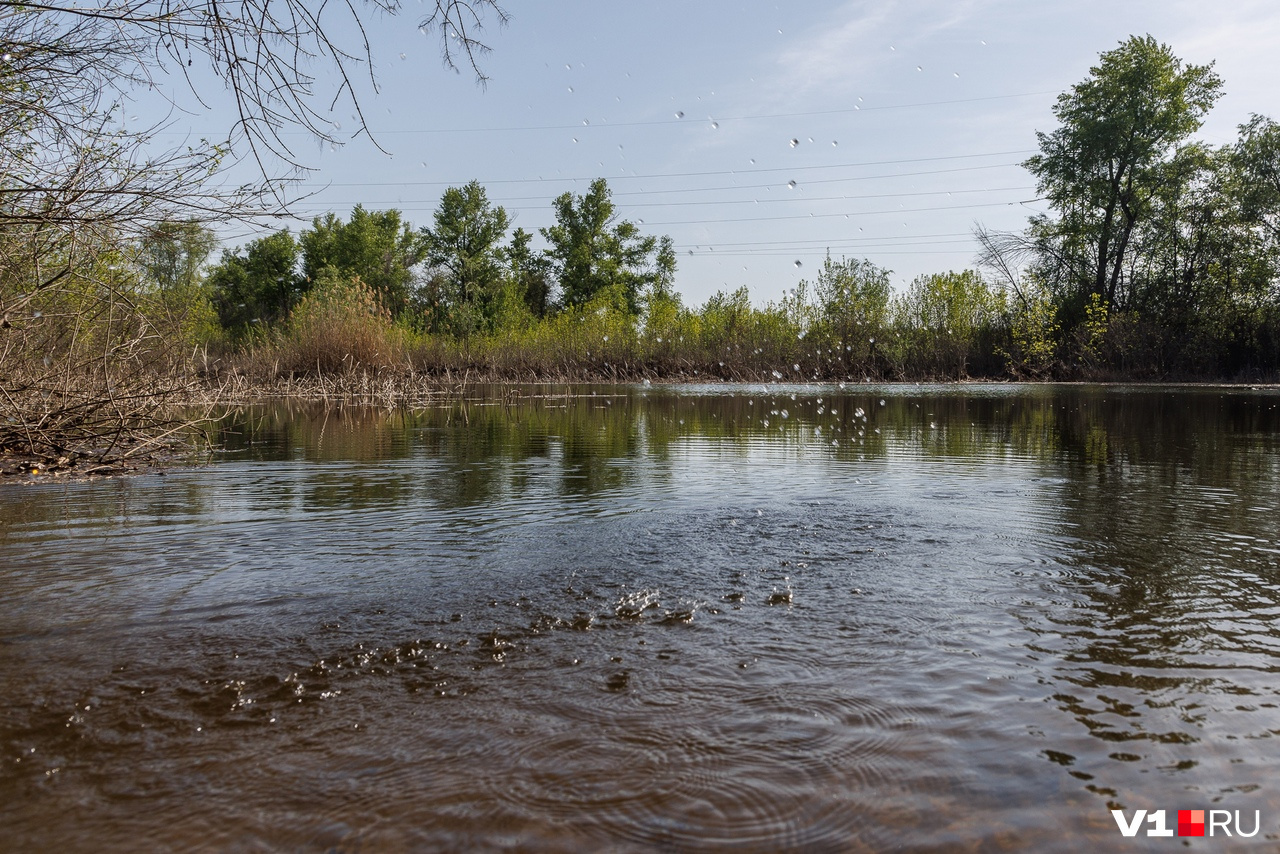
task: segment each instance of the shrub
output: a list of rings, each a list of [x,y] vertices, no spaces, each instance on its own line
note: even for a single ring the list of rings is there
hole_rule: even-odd
[[[312,289],[300,302],[291,314],[282,334],[277,337],[275,355],[281,371],[297,374],[330,374],[365,369],[376,370],[406,364],[405,333],[393,325],[390,313],[374,290],[357,277],[344,277],[331,270],[325,270],[318,276]]]

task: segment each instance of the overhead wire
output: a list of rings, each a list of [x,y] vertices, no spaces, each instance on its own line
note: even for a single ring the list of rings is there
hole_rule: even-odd
[[[666,188],[645,187],[625,189],[630,182],[678,180],[691,178],[730,177],[824,173],[804,180],[800,189],[812,186],[996,170],[1020,166],[1022,161],[991,163],[935,169],[921,169],[848,175],[839,172],[877,167],[984,159],[1032,154],[1036,149],[1008,149],[999,151],[835,163],[780,166],[756,166],[754,161],[746,168],[638,173],[606,176],[608,181],[623,185],[610,193],[614,198],[647,199],[619,205],[621,213],[633,208],[725,207],[762,204],[807,202],[812,204],[894,198],[1022,192],[1031,187],[966,188],[899,193],[879,193],[814,196],[800,195],[745,199],[688,199],[689,194],[732,194],[756,190],[772,191],[786,185],[778,182]],[[637,222],[645,226],[709,226],[758,222],[837,219],[1013,206],[1021,200],[878,210],[743,217],[692,218]],[[1023,93],[1012,95],[879,106],[856,105],[852,108],[805,112],[716,117],[715,121],[774,119],[988,101],[1052,93]],[[459,186],[467,181],[402,181],[384,182],[300,182],[292,186],[313,189],[311,200],[321,204],[325,190],[341,188],[424,187]],[[569,185],[590,182],[601,176],[539,176],[485,180],[481,185]],[[437,134],[456,132],[578,129],[579,125],[547,125],[526,127],[430,129],[422,132]],[[397,199],[389,204],[404,213],[435,212],[438,204],[435,199]],[[649,121],[619,122],[584,126],[589,128],[691,124],[686,118]],[[921,235],[912,253],[930,254],[918,247],[970,242],[966,240],[929,241],[928,235]],[[526,195],[493,199],[496,204],[545,200],[545,196]],[[804,242],[778,242],[777,254],[790,254],[801,250]],[[549,214],[549,204],[536,207],[507,206],[512,213],[539,211]],[[831,241],[817,240],[812,243],[859,248],[846,242],[863,238],[845,238]],[[742,255],[768,255],[759,242],[751,242]],[[331,199],[323,209],[317,204],[309,207],[324,212],[340,202]],[[905,245],[880,243],[861,246],[866,249]],[[732,253],[705,251],[725,258]],[[427,204],[433,207],[408,207],[404,205]],[[970,237],[965,233],[949,233],[953,236]],[[898,236],[879,239],[898,240]],[[727,248],[734,244],[715,244]]]

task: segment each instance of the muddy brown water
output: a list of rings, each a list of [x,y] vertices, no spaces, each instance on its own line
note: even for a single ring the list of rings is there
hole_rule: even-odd
[[[1236,846],[1276,846],[1280,824],[1280,392],[1242,388],[753,386],[494,389],[423,412],[277,407],[239,411],[224,423],[225,450],[208,466],[128,479],[0,488],[0,848],[7,850],[264,850],[779,851],[1172,849],[1180,840],[1121,836],[1110,809],[1230,809],[1262,829]]]

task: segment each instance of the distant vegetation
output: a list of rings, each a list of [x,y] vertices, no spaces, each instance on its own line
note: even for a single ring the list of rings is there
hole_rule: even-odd
[[[1280,368],[1280,125],[1259,115],[1241,127],[1237,143],[1215,148],[1191,139],[1223,87],[1212,67],[1185,65],[1154,39],[1134,37],[1102,56],[1087,78],[1057,99],[1058,129],[1038,135],[1040,153],[1025,162],[1054,214],[1034,217],[1022,233],[998,233],[979,228],[979,269],[923,275],[895,295],[888,271],[864,260],[828,257],[813,281],[802,281],[777,302],[753,306],[745,289],[717,294],[700,306],[685,306],[675,289],[676,258],[669,239],[648,236],[619,215],[603,178],[584,195],[564,194],[552,202],[556,222],[541,232],[541,252],[523,229],[508,232],[509,218],[477,182],[444,191],[432,224],[415,230],[395,211],[371,213],[358,206],[345,221],[329,213],[295,237],[285,230],[224,253],[204,278],[205,293],[218,313],[218,329],[193,343],[214,346],[226,366],[259,378],[360,369],[518,379],[676,377],[894,380],[979,378],[1104,379],[1273,379]]]
[[[745,288],[716,294],[700,306],[685,306],[676,289],[676,258],[670,238],[648,235],[618,213],[605,180],[550,201],[556,222],[536,235],[517,228],[477,181],[444,191],[431,224],[415,228],[396,210],[327,214],[296,234],[284,229],[215,256],[214,232],[197,216],[163,219],[122,239],[99,227],[85,241],[43,246],[11,194],[0,227],[0,307],[4,308],[0,372],[7,422],[0,426],[0,447],[17,448],[53,393],[48,377],[90,376],[101,369],[91,354],[162,352],[172,386],[232,378],[254,385],[311,376],[360,375],[523,380],[678,378],[813,380],[1034,379],[1275,379],[1280,373],[1280,124],[1258,115],[1240,127],[1236,143],[1215,147],[1192,139],[1223,87],[1210,66],[1186,65],[1153,39],[1133,37],[1103,55],[1087,77],[1057,99],[1058,129],[1038,135],[1039,153],[1025,162],[1053,213],[1033,217],[1020,233],[976,229],[981,251],[975,269],[923,275],[895,294],[888,271],[862,259],[828,257],[812,281],[802,281],[776,302],[755,306]],[[25,131],[17,118],[2,129],[10,149]],[[115,313],[94,302],[106,281]],[[29,283],[52,275],[57,287]]]

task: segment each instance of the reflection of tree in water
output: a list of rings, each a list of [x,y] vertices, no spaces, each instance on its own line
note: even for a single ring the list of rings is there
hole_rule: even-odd
[[[1275,675],[1280,636],[1274,621],[1280,604],[1280,473],[1277,438],[1280,416],[1275,395],[1215,390],[1150,390],[1123,392],[1098,388],[1056,398],[1050,426],[1061,483],[1055,513],[1072,551],[1064,557],[1065,575],[1048,585],[1051,598],[1075,600],[1072,607],[1042,606],[1024,618],[1035,637],[1029,651],[1047,669],[1053,704],[1077,719],[1092,738],[1112,743],[1110,758],[1132,764],[1135,773],[1196,770],[1199,784],[1228,786],[1250,779],[1251,739],[1270,736],[1279,723]],[[1037,418],[1015,423],[1032,435],[1044,435]],[[1089,784],[1102,795],[1114,791],[1098,782]],[[1106,776],[1126,773],[1108,765]]]

